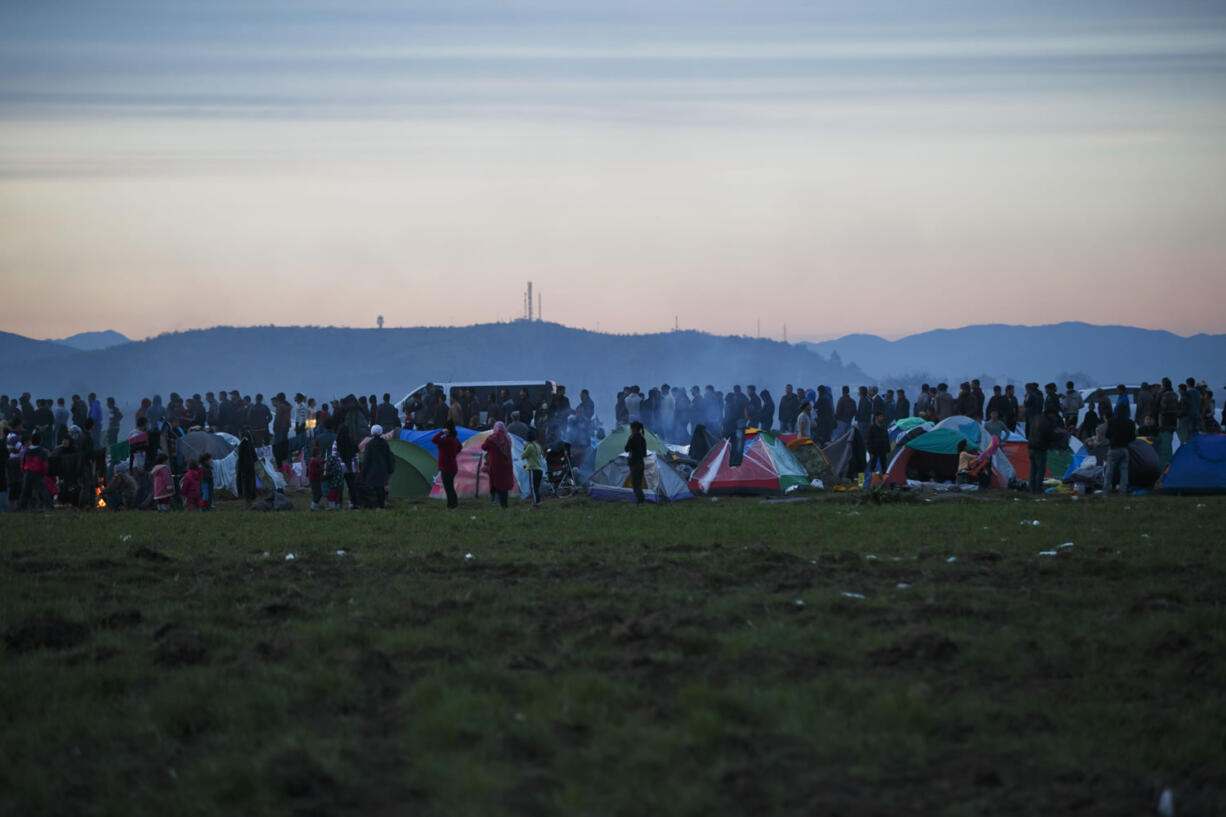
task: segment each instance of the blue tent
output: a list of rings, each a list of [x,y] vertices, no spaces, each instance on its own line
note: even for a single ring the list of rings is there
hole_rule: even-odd
[[[1226,493],[1226,435],[1203,433],[1195,436],[1177,450],[1173,456],[1161,483],[1161,492],[1169,494],[1193,494]]]
[[[414,444],[423,449],[436,459],[438,455],[437,446],[430,440],[439,432],[438,428],[433,430],[401,430],[399,439]],[[479,432],[463,427],[456,427],[457,436],[462,444]]]

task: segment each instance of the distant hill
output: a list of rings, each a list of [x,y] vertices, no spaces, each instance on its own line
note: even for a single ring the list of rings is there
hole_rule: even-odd
[[[836,362],[853,363],[882,383],[911,382],[915,373],[952,382],[983,376],[1014,382],[1047,381],[1075,372],[1097,384],[1150,382],[1165,376],[1182,379],[1191,376],[1208,379],[1210,387],[1220,391],[1226,380],[1226,335],[1197,335],[1185,338],[1169,332],[1121,326],[1099,326],[1077,322],[1039,326],[984,325],[929,331],[890,342],[874,335],[856,334],[825,342],[797,344],[826,357],[837,353]]]
[[[120,333],[113,330],[98,331],[78,333],[70,337],[54,341],[53,342],[67,346],[80,351],[92,351],[104,349],[130,342],[129,338]]]
[[[102,350],[68,353],[35,368],[13,354],[0,361],[0,384],[10,392],[28,391],[49,398],[93,391],[131,405],[145,395],[232,390],[269,395],[281,391],[331,398],[351,393],[391,393],[396,400],[427,380],[556,379],[577,396],[580,388],[590,389],[602,416],[609,417],[617,389],[625,385],[713,385],[724,391],[735,383],[770,387],[777,396],[785,383],[860,382],[865,376],[858,369],[831,364],[796,346],[763,339],[711,335],[692,331],[644,335],[618,335],[590,332],[550,323],[518,321],[462,327],[367,329],[300,327],[221,327],[167,334]]]
[[[77,350],[54,341],[38,340],[7,332],[0,332],[0,367],[8,367],[11,363],[23,367],[34,362],[46,359],[72,355]],[[6,382],[0,379],[0,383]]]

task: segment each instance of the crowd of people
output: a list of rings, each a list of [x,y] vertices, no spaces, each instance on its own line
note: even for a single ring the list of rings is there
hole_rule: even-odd
[[[253,462],[254,452],[268,446],[278,470],[299,447],[310,453],[305,466],[315,508],[361,507],[382,507],[395,461],[383,440],[359,450],[360,441],[400,429],[434,430],[450,506],[455,502],[447,474],[454,475],[455,428],[493,428],[491,461],[498,460],[509,434],[531,441],[529,473],[540,470],[541,448],[565,442],[581,453],[603,434],[594,402],[585,388],[573,406],[564,386],[536,401],[523,389],[492,392],[480,403],[471,389],[445,390],[429,383],[396,406],[388,393],[318,400],[305,394],[244,395],[235,390],[142,398],[129,427],[115,398],[95,395],[34,399],[27,393],[14,400],[0,394],[5,460],[0,472],[0,510],[50,508],[54,503],[93,508],[100,482],[117,505],[134,505],[143,484],[150,505],[165,510],[177,494],[186,507],[208,509],[213,505],[212,463],[207,455],[185,462],[174,449],[174,439],[194,429],[223,432],[241,440],[240,461]],[[857,427],[865,441],[869,471],[884,470],[889,448],[888,426],[903,418],[918,417],[935,422],[960,414],[977,419],[994,435],[1011,432],[1025,437],[1036,469],[1043,466],[1046,450],[1060,446],[1069,435],[1123,449],[1130,435],[1153,438],[1165,466],[1175,437],[1182,442],[1199,432],[1222,429],[1212,390],[1191,377],[1176,385],[1170,380],[1092,392],[1087,399],[1070,381],[1062,392],[1055,383],[1026,383],[1020,396],[1013,385],[993,386],[989,396],[975,379],[960,384],[955,394],[945,383],[921,386],[913,401],[902,388],[841,386],[838,396],[826,384],[807,389],[786,384],[777,402],[769,389],[737,385],[723,393],[714,387],[626,386],[615,395],[614,424],[640,424],[665,441],[685,444],[700,429],[727,438],[747,428],[794,433],[823,446]],[[109,462],[106,453],[123,433],[131,448],[127,462]],[[239,475],[244,495],[254,492],[254,477]]]

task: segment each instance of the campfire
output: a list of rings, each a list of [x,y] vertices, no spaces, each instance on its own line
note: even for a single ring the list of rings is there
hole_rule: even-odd
[[[103,497],[103,487],[100,485],[95,488],[95,504],[97,509],[103,509],[107,507],[107,503]]]

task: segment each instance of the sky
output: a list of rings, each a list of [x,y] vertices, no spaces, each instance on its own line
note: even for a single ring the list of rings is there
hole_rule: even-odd
[[[39,338],[112,328],[134,338],[215,325],[290,325],[407,326],[481,323],[522,317],[525,282],[533,280],[546,321],[627,334],[681,328],[799,340],[866,332],[888,337],[977,323],[1039,324],[1070,320],[1166,329],[1183,335],[1226,331],[1226,6],[1220,2],[921,2],[917,0],[590,3],[555,0],[452,0],[448,3],[130,0],[50,3],[8,0],[0,15],[0,329]]]

